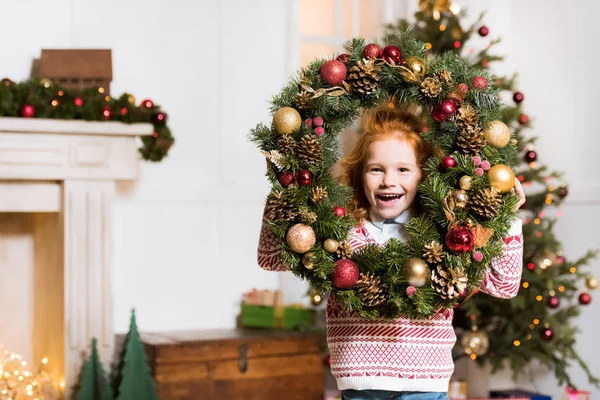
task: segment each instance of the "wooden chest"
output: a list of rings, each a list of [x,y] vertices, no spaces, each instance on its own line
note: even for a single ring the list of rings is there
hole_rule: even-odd
[[[323,334],[282,331],[239,329],[143,334],[141,335],[158,388],[161,400],[276,400],[322,400],[324,396]]]

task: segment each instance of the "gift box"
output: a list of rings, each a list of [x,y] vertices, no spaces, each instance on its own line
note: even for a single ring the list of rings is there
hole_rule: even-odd
[[[260,291],[254,290],[244,294],[241,306],[240,321],[240,325],[246,327],[275,328],[291,330],[298,329],[307,329],[315,326],[316,318],[316,314],[315,310],[305,308],[301,305],[293,305],[283,306],[281,292],[277,291]]]
[[[508,399],[516,399],[541,400],[552,400],[551,396],[541,394],[522,390],[516,389],[510,390],[502,390],[490,391],[490,397],[493,399],[497,399],[501,398]]]
[[[460,381],[450,381],[449,383],[448,396],[450,400],[463,400],[467,399],[468,391],[468,385],[466,381]]]

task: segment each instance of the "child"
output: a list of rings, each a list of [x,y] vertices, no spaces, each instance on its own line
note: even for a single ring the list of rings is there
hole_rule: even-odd
[[[327,307],[327,338],[331,359],[331,372],[335,377],[343,399],[352,400],[375,399],[428,400],[447,399],[448,384],[454,370],[454,366],[451,352],[456,340],[452,324],[453,309],[442,309],[427,320],[412,320],[401,317],[390,320],[368,320],[346,310],[330,295]],[[435,153],[435,149],[419,135],[420,122],[414,115],[398,109],[386,107],[367,112],[363,118],[363,130],[354,150],[340,162],[344,171],[342,182],[354,188],[353,201],[349,208],[359,223],[349,234],[348,241],[354,251],[370,243],[383,246],[390,237],[405,241],[408,237],[403,225],[413,216],[418,215],[417,186],[424,180],[423,167],[426,160]],[[504,239],[503,254],[493,259],[490,268],[485,274],[480,290],[498,298],[512,298],[517,294],[521,278],[523,245],[520,218],[512,223],[509,235]],[[258,250],[258,263],[263,269],[281,271],[286,269],[279,259],[280,240],[273,236],[267,226],[263,223]],[[517,207],[521,206],[526,199],[517,179],[514,187],[521,199]]]

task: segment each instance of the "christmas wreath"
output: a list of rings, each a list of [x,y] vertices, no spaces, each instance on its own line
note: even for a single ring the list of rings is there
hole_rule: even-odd
[[[413,318],[427,317],[440,308],[452,308],[479,286],[484,272],[493,257],[501,252],[501,238],[507,234],[519,199],[513,191],[514,175],[511,167],[515,164],[517,150],[508,127],[499,120],[502,109],[500,92],[489,72],[469,68],[462,58],[451,53],[440,56],[426,54],[426,45],[404,32],[382,46],[357,37],[344,44],[345,53],[331,60],[316,59],[294,77],[271,102],[272,124],[257,124],[248,136],[268,159],[267,175],[272,187],[265,204],[265,218],[273,234],[281,240],[281,260],[294,274],[309,281],[314,290],[333,293],[346,308],[368,318],[388,318],[403,315]],[[340,148],[337,135],[344,129],[350,127],[361,111],[386,102],[408,103],[418,106],[427,127],[421,135],[442,150],[443,156],[429,159],[425,167],[428,176],[418,187],[422,213],[406,225],[411,238],[404,243],[391,238],[384,247],[369,244],[353,254],[347,242],[349,230],[358,223],[344,208],[352,200],[352,188],[343,186],[332,177],[329,169],[339,160]]]

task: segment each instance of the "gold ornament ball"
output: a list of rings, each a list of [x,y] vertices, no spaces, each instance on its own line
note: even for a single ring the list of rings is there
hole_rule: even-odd
[[[317,306],[321,304],[323,300],[323,296],[319,293],[317,291],[311,290],[310,297],[311,304]]]
[[[136,104],[136,100],[135,96],[129,94],[127,97],[127,99],[129,103],[129,104],[134,105]]]
[[[415,83],[420,82],[426,74],[427,70],[426,64],[424,60],[418,57],[413,56],[406,58],[403,64],[408,70],[408,71],[400,69],[400,73],[404,80],[408,82]]]
[[[312,270],[314,266],[314,264],[312,260],[312,253],[309,252],[309,253],[304,254],[303,259],[302,257],[302,262],[306,269]]]
[[[455,203],[456,207],[463,208],[467,205],[468,199],[468,194],[463,189],[452,190],[452,197]]]
[[[467,332],[463,335],[461,339],[461,343],[464,349],[467,354],[474,354],[478,356],[485,355],[489,347],[489,337],[485,332],[474,329],[474,330]]]
[[[593,289],[597,289],[599,285],[598,279],[596,277],[592,276],[586,279],[586,284],[587,288],[593,290]]]
[[[288,231],[286,235],[286,242],[294,252],[299,253],[305,253],[309,251],[316,242],[316,237],[314,232],[312,228],[308,225],[299,223],[291,227]]]
[[[283,107],[276,111],[273,117],[273,124],[276,131],[280,134],[292,134],[297,131],[300,127],[302,122],[300,114],[294,108],[288,107]]]
[[[502,122],[503,121],[495,120],[488,123],[484,129],[483,133],[486,140],[488,144],[494,147],[499,149],[505,147],[509,143],[510,139],[510,130],[507,125]]]
[[[464,190],[469,190],[472,186],[472,180],[471,176],[465,175],[466,176],[462,176],[459,181],[459,186]]]
[[[422,287],[426,284],[430,277],[431,273],[428,264],[424,260],[417,258],[410,258],[405,261],[403,266],[404,276],[410,285],[416,287]]]
[[[336,240],[332,239],[326,239],[324,243],[324,248],[327,252],[332,253],[336,252],[339,247],[339,243]]]
[[[488,172],[488,178],[491,185],[493,187],[501,193],[506,193],[510,191],[514,186],[515,182],[515,175],[512,169],[507,166],[502,164],[498,164],[490,168]]]

